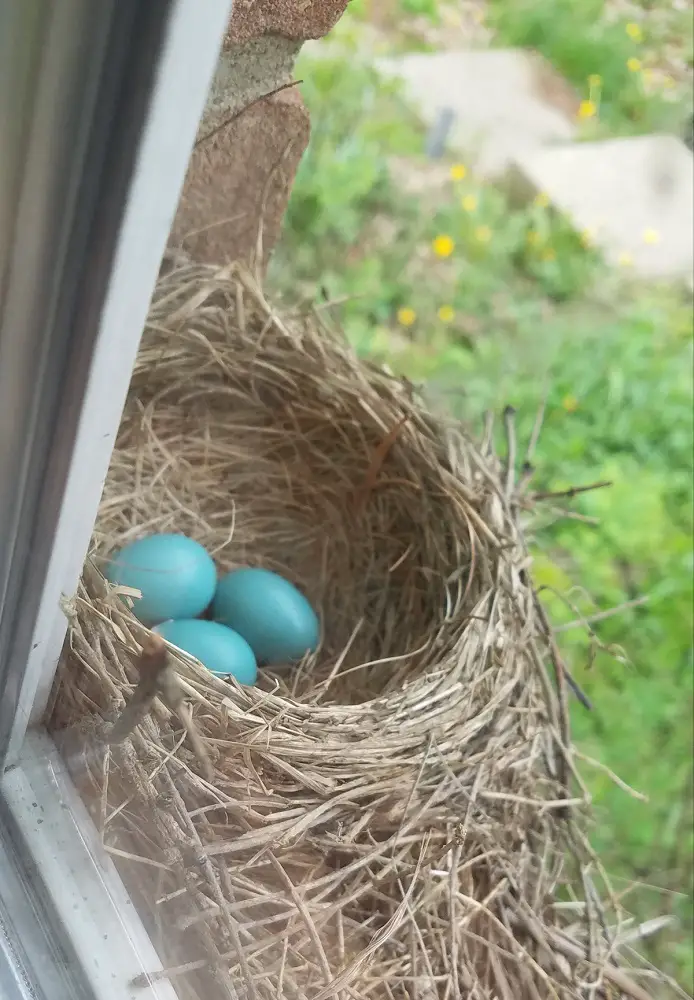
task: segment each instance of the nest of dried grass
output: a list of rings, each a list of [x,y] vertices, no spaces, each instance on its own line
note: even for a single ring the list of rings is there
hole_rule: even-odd
[[[647,997],[618,965],[608,923],[597,901],[559,903],[559,892],[578,872],[574,782],[566,703],[566,674],[529,576],[513,457],[503,464],[492,453],[489,433],[481,445],[429,414],[408,385],[362,363],[315,315],[282,320],[245,272],[185,266],[160,280],[136,366],[84,576],[69,613],[70,629],[52,710],[51,729],[63,738],[72,772],[161,952],[167,975],[185,1000],[228,998],[504,998]],[[293,670],[264,673],[254,689],[216,679],[194,661],[173,660],[199,745],[190,739],[183,705],[151,695],[126,741],[109,745],[109,729],[139,682],[135,665],[147,632],[106,585],[98,569],[110,549],[153,530],[185,532],[205,544],[223,570],[252,563],[278,570],[304,590],[322,618],[320,650]]]

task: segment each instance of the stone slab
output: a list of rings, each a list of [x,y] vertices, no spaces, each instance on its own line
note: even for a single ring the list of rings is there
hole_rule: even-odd
[[[522,198],[544,191],[553,206],[569,216],[578,230],[588,231],[609,262],[631,264],[635,273],[651,278],[683,278],[692,284],[694,268],[694,156],[681,140],[673,136],[656,135],[576,144],[572,146],[524,153],[516,158],[510,172],[512,190]]]
[[[483,178],[496,179],[504,174],[514,157],[521,153],[552,144],[570,142],[576,137],[579,98],[570,86],[537,53],[518,50],[452,51],[436,53],[412,53],[404,56],[378,59],[376,66],[384,76],[401,80],[404,86],[404,95],[431,129],[438,123],[443,109],[451,109],[454,119],[448,137],[448,151],[460,156]]]
[[[301,43],[271,34],[236,44],[221,55],[201,122],[170,237],[169,251],[183,251],[197,261],[220,264],[235,259],[251,262],[255,254],[262,204],[263,218],[263,265],[278,235],[294,177],[309,136],[308,113],[297,90],[288,90],[264,97],[293,79],[293,64]],[[270,174],[281,159],[271,179]]]
[[[257,263],[262,270],[278,236],[296,172],[310,135],[310,117],[297,88],[285,89],[293,80],[295,58],[304,40],[319,38],[333,27],[347,6],[348,0],[235,0],[217,69],[191,158],[169,241],[167,265],[184,258],[219,264],[234,260]],[[262,260],[255,261],[260,249]]]
[[[191,157],[182,195],[169,240],[170,250],[180,249],[196,261],[220,264],[236,260],[255,261],[259,231],[262,219],[262,269],[266,265],[269,252],[277,240],[296,171],[310,135],[309,115],[297,90],[291,88],[252,106],[237,118],[222,126],[206,141],[197,146]]]
[[[233,44],[265,35],[276,35],[299,40],[320,38],[331,30],[345,11],[349,0],[234,0],[232,14],[224,44],[226,48]]]
[[[210,89],[198,134],[198,138],[206,134],[214,127],[259,98],[292,81],[294,74],[294,64],[302,43],[298,41],[275,36],[263,36],[235,45],[221,54]]]

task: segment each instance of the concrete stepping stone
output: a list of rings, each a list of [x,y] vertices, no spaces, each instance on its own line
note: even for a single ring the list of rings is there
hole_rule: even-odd
[[[610,263],[632,266],[636,274],[651,278],[683,278],[694,285],[694,156],[680,139],[665,134],[576,144],[565,147],[531,151],[516,156],[509,174],[512,189],[517,196],[527,199],[542,191],[556,209],[568,215],[577,229],[588,234]]]
[[[430,129],[436,129],[444,116],[449,115],[451,122],[447,138],[447,151],[461,157],[481,178],[492,180],[503,176],[514,156],[550,144],[570,142],[575,138],[579,98],[567,82],[535,52],[499,49],[480,51],[450,51],[435,53],[412,53],[402,56],[377,59],[376,66],[383,77],[402,80],[405,97]]]

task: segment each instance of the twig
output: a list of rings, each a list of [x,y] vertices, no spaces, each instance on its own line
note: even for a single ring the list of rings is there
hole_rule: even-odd
[[[633,788],[625,782],[613,771],[603,763],[587,755],[573,747],[573,754],[589,765],[594,767],[609,777],[612,782],[632,797],[640,801],[645,802],[649,801],[647,796]]]
[[[518,483],[518,494],[524,494],[526,489],[530,482],[536,470],[532,463],[525,461],[524,462],[521,468],[521,472]]]
[[[541,528],[538,517],[538,526],[535,531],[545,531],[557,522],[565,519],[574,520],[586,525],[593,527],[598,527],[601,523],[599,519],[594,517],[590,517],[571,510],[567,510],[556,506],[542,509],[547,511],[552,515],[552,519],[541,523]]]
[[[587,710],[592,711],[593,705],[571,674],[560,652],[554,636],[552,628],[536,591],[534,595],[537,609],[547,636],[556,673],[561,674],[566,683],[579,701]]]
[[[648,596],[643,596],[639,598],[625,602],[610,609],[587,616],[553,627],[554,634],[558,634],[571,630],[578,627],[585,627],[610,618],[626,610],[644,605],[649,600]]]
[[[163,676],[166,671],[171,669],[168,662],[168,652],[164,642],[156,633],[145,638],[136,666],[139,674],[139,681],[132,696],[112,728],[107,741],[110,746],[122,743],[145,718],[150,711],[154,701],[161,689]]]
[[[514,407],[509,405],[504,408],[504,423],[507,442],[507,461],[505,490],[507,498],[511,498],[514,486],[515,478],[516,452],[516,441],[514,417],[516,412]]]
[[[186,731],[190,745],[200,765],[203,776],[208,782],[214,782],[215,773],[210,761],[203,741],[193,720],[191,708],[180,697],[175,710]],[[171,707],[167,698],[167,704]]]
[[[198,759],[204,778],[212,781],[214,773],[207,751],[194,723],[190,709],[186,703],[183,689],[165,643],[159,635],[152,633],[145,638],[136,664],[139,675],[139,681],[132,696],[112,728],[107,741],[109,745],[121,744],[145,718],[150,711],[155,700],[158,696],[170,711],[178,716],[185,729],[192,749]]]
[[[381,469],[402,428],[410,418],[406,415],[398,421],[382,439],[374,450],[364,480],[355,497],[354,502],[355,512],[359,513],[366,505],[375,486]]]
[[[652,995],[635,982],[621,969],[609,964],[600,966],[603,977],[611,982],[620,990],[634,1000],[653,1000]],[[550,928],[545,928],[545,932],[555,950],[568,959],[575,961],[587,961],[587,956],[585,949],[577,943],[570,941],[563,936]]]
[[[555,498],[572,498],[577,495],[594,490],[610,487],[614,484],[610,481],[600,481],[588,485],[568,488],[568,489],[560,491],[539,492],[532,494],[532,500],[538,501]]]
[[[633,928],[626,930],[619,934],[616,940],[616,946],[619,948],[629,945],[655,935],[677,923],[676,919],[672,916],[664,915],[646,921]]]
[[[544,419],[549,389],[550,388],[546,387],[538,410],[533,428],[526,452],[524,463],[524,467],[530,467],[532,462]]]
[[[484,415],[484,427],[482,439],[480,443],[480,450],[481,454],[487,457],[491,455],[493,449],[494,429],[494,424],[495,420],[493,411],[486,411]]]
[[[558,779],[567,799],[570,797],[569,792],[570,787],[569,764],[567,757],[571,746],[571,740],[569,714],[566,692],[567,680],[567,674],[563,661],[543,607],[537,594],[533,589],[533,600],[550,648],[551,659],[554,670],[557,692],[559,737],[560,741],[560,757],[557,763]],[[556,814],[563,819],[568,818],[569,813],[568,809],[562,809]]]
[[[262,101],[270,98],[281,92],[301,84],[304,80],[294,80],[277,87],[272,90],[253,99],[246,105],[239,109],[195,142],[194,148],[198,148],[220,131],[235,121],[251,108]]]

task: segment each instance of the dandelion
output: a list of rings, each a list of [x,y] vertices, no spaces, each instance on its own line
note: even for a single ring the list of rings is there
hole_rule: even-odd
[[[544,192],[539,192],[534,199],[534,203],[536,207],[542,208],[546,208],[549,206],[550,202],[549,196]]]
[[[440,257],[445,258],[451,255],[455,247],[455,244],[452,238],[447,235],[443,234],[438,236],[437,236],[432,245],[435,254]]]
[[[645,244],[652,245],[658,244],[660,241],[660,234],[656,230],[652,229],[646,229],[643,233],[642,239]]]
[[[637,43],[641,42],[643,38],[643,34],[641,26],[633,21],[626,24],[625,29],[626,33],[631,40]]]
[[[528,245],[532,247],[537,247],[542,241],[542,234],[536,230],[531,230],[527,233],[527,237],[526,237]]]
[[[640,72],[642,68],[642,64],[641,60],[635,57],[630,57],[627,61],[627,67],[630,72],[636,73]]]
[[[618,263],[620,267],[627,268],[633,266],[633,257],[627,252],[621,252],[618,258]]]
[[[595,241],[595,230],[592,228],[586,228],[581,232],[580,236],[580,240],[582,244],[585,248],[589,248],[593,246]]]
[[[459,163],[451,166],[450,171],[450,176],[453,181],[463,181],[467,175],[467,169],[465,165]]]
[[[569,413],[574,413],[578,408],[578,401],[576,397],[571,394],[567,394],[562,401],[562,405],[565,411]]]
[[[543,252],[542,257],[544,261],[548,262],[552,262],[556,260],[556,251],[552,248],[546,248]]]
[[[655,74],[653,68],[648,67],[643,70],[642,77],[645,85],[650,86],[654,85],[655,79]]]
[[[475,239],[480,243],[487,243],[490,241],[492,233],[490,228],[486,225],[482,225],[477,227],[475,231]]]
[[[397,315],[398,322],[405,327],[411,327],[415,322],[417,317],[415,311],[409,307],[403,307],[398,310]]]
[[[440,321],[444,323],[449,323],[453,321],[455,314],[453,307],[449,305],[442,305],[438,310],[437,314]]]
[[[582,102],[579,108],[579,117],[594,117],[598,115],[599,103],[602,90],[602,77],[598,74],[591,74],[588,78],[589,92],[587,101]],[[593,110],[591,113],[591,105]]]
[[[578,112],[579,119],[585,120],[596,117],[597,111],[597,107],[594,101],[590,100],[583,100],[580,104]]]
[[[461,202],[461,206],[465,212],[471,213],[475,211],[478,203],[477,199],[474,195],[468,194],[462,198]]]
[[[675,82],[674,78],[670,75],[665,75],[662,80],[663,86],[667,89],[671,89],[675,87]]]

